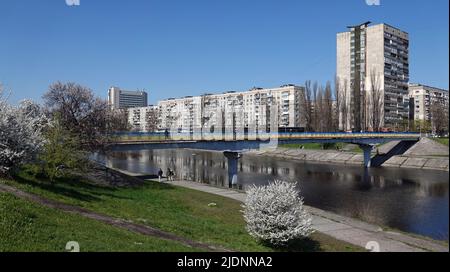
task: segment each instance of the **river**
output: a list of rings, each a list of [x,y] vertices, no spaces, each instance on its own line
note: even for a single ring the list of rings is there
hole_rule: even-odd
[[[314,207],[346,216],[360,219],[367,222],[426,236],[440,240],[448,240],[449,226],[449,172],[413,169],[387,168],[380,168],[365,170],[361,167],[355,166],[307,163],[275,158],[245,155],[239,162],[239,170],[238,177],[239,187],[243,189],[253,185],[263,185],[277,179],[296,182],[306,204]],[[134,172],[149,174],[156,174],[160,167],[165,173],[168,167],[174,170],[178,179],[200,182],[222,187],[228,187],[227,171],[226,167],[227,163],[222,153],[182,149],[174,150],[169,149],[134,152],[118,152],[107,155],[106,162],[108,166]]]

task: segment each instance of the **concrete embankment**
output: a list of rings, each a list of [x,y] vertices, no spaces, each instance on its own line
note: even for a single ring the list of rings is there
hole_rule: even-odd
[[[394,156],[384,163],[383,167],[409,168],[434,170],[449,171],[449,151],[448,146],[443,145],[429,139],[424,138],[420,141],[404,154],[399,156]],[[353,165],[363,165],[363,154],[354,152],[330,150],[312,150],[285,148],[279,148],[275,150],[267,150],[249,151],[244,154],[259,156],[267,156],[291,160],[316,162],[321,163],[327,163]],[[387,153],[396,143],[389,143],[379,148],[379,152]]]

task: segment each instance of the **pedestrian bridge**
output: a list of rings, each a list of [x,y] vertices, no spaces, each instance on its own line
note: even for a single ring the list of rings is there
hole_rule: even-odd
[[[420,140],[420,134],[416,133],[293,133],[255,134],[238,134],[234,133],[217,135],[218,134],[198,135],[191,133],[171,135],[167,133],[143,133],[133,132],[131,133],[116,133],[114,140],[109,146],[109,150],[114,151],[135,151],[155,149],[168,149],[187,148],[207,150],[223,151],[228,160],[228,166],[230,185],[237,174],[237,163],[242,151],[277,148],[279,145],[290,144],[323,143],[347,143],[359,145],[364,153],[364,167],[379,167],[386,161],[393,156],[402,154]],[[386,154],[378,154],[372,158],[372,151],[375,146],[386,143],[392,141],[400,142]]]
[[[270,140],[281,141],[302,141],[303,143],[331,142],[340,142],[365,141],[386,142],[394,140],[416,140],[420,138],[420,134],[407,132],[397,133],[371,133],[367,132],[357,133],[293,133],[285,132],[256,134],[252,133],[202,133],[195,134],[193,133],[178,133],[170,134],[155,132],[157,133],[135,132],[126,132],[124,133],[115,133],[115,138],[117,143],[128,143],[133,144],[143,142],[155,143],[178,142],[193,141],[197,142],[202,141],[206,142],[223,141],[259,141],[266,142]]]
[[[175,135],[168,135],[164,133],[135,133],[116,133],[115,141],[110,144],[110,151],[134,151],[154,149],[165,149],[188,148],[208,150],[241,152],[240,151],[276,148],[280,145],[289,144],[323,143],[347,143],[359,145],[364,152],[364,167],[379,166],[392,156],[402,154],[405,152],[420,139],[420,134],[416,133],[307,133],[281,133],[253,135],[245,134],[199,135],[178,133]],[[387,154],[383,154],[383,158],[379,157],[371,158],[371,151],[377,145],[386,143],[392,141],[399,141],[400,143]]]

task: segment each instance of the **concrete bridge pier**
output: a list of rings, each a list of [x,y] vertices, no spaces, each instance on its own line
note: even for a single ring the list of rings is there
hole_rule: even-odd
[[[370,168],[371,166],[371,153],[373,149],[374,145],[368,144],[359,144],[359,147],[363,150],[364,158],[364,167],[366,168]]]
[[[238,184],[238,180],[237,176],[238,172],[238,160],[242,157],[241,153],[232,151],[225,151],[223,152],[224,156],[228,159],[228,174],[229,188],[233,188],[233,185],[237,185]]]

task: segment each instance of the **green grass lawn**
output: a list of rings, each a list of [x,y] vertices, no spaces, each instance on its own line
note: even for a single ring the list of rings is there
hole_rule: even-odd
[[[195,251],[195,249],[176,243],[134,233],[107,225],[78,215],[66,213],[48,208],[31,202],[19,199],[9,194],[0,193],[0,252],[64,252],[66,243],[70,241],[75,241],[79,243],[81,252],[94,251],[99,251],[103,252],[108,251],[143,251],[147,252],[152,251]]]
[[[314,150],[321,150],[322,148],[322,144],[313,143],[310,143],[306,144],[284,144],[279,146],[282,148],[287,148],[298,149],[302,146],[305,148],[303,149]]]
[[[304,149],[311,150],[323,150],[323,144],[317,143],[307,143],[305,144],[284,144],[279,146],[282,148],[287,148],[298,149],[302,147],[302,145]],[[328,148],[328,150],[336,150],[336,147],[339,147],[341,150],[344,145],[345,144],[339,143],[335,144],[337,145],[330,145]]]
[[[285,148],[298,149],[302,146],[307,150],[323,150],[322,145],[323,144],[313,143],[310,143],[306,144],[288,144],[280,145],[281,148]],[[348,144],[339,143],[334,146],[333,146],[325,150],[336,151],[336,145],[337,146],[338,146],[340,151],[341,150]],[[363,153],[363,150],[359,147],[357,146],[347,151],[357,153]],[[384,144],[380,144],[379,146],[378,144],[378,148],[382,146]],[[448,138],[447,140],[447,146],[448,144]]]
[[[194,240],[222,246],[236,251],[274,251],[275,249],[260,244],[247,234],[243,217],[241,211],[241,203],[230,199],[206,193],[179,187],[147,181],[141,188],[126,188],[116,189],[96,186],[80,180],[75,180],[68,182],[60,182],[54,185],[50,185],[45,181],[38,180],[24,171],[18,175],[14,181],[5,181],[5,183],[48,198],[79,206],[115,217],[154,227]],[[298,244],[288,250],[301,251],[361,251],[361,248],[339,241],[320,233],[314,233],[309,241]],[[216,207],[209,207],[208,203],[217,203]],[[109,236],[105,230],[104,235],[114,240],[113,235]]]
[[[444,145],[449,146],[449,138],[431,138],[434,140],[437,142],[438,142]]]

